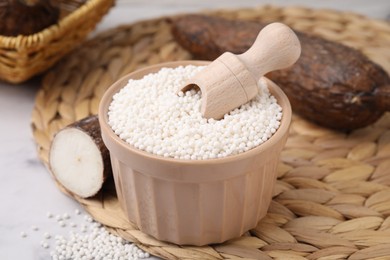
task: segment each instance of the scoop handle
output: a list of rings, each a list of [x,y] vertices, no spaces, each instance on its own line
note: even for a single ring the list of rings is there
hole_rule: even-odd
[[[265,74],[271,71],[287,68],[295,63],[299,58],[301,51],[301,46],[297,36],[287,25],[280,23],[271,23],[262,29],[260,32],[251,48],[244,53],[237,56],[245,65],[252,75],[254,77],[258,80]]]

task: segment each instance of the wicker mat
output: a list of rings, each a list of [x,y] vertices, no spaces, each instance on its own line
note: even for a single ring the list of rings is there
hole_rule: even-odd
[[[199,247],[179,246],[158,241],[139,231],[133,224],[126,221],[117,201],[112,183],[105,184],[104,190],[92,199],[75,198],[91,215],[114,233],[136,244],[149,253],[168,259],[228,259],[232,258],[265,259],[390,259],[390,113],[388,113],[374,125],[348,134],[340,133],[317,127],[294,115],[290,136],[281,157],[278,180],[268,215],[255,228],[240,238],[218,245]],[[32,119],[33,134],[38,146],[38,155],[47,166],[50,142],[57,131],[68,124],[91,114],[96,114],[99,101],[107,87],[120,77],[140,67],[166,61],[191,59],[191,55],[175,43],[170,32],[170,25],[166,17],[128,25],[104,32],[86,43],[44,76],[42,87],[38,93]],[[314,33],[359,49],[390,72],[390,26],[387,22],[375,21],[355,14],[324,10],[312,10],[304,8],[281,8],[268,6],[252,9],[214,11],[213,14],[231,18],[270,21],[283,21],[296,29]]]

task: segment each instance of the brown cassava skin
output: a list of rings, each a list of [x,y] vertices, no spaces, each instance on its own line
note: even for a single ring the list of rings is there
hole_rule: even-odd
[[[388,75],[380,66],[372,62],[360,52],[344,45],[326,40],[317,36],[295,31],[301,42],[302,50],[301,56],[296,64],[287,69],[276,71],[266,75],[280,86],[287,95],[292,105],[294,112],[322,126],[340,130],[351,130],[367,126],[375,122],[386,111],[390,111],[390,80]],[[172,19],[172,31],[177,42],[193,54],[194,58],[200,59],[213,60],[226,51],[238,54],[245,52],[254,42],[259,32],[266,24],[254,22],[232,20],[202,15],[188,15]]]
[[[54,4],[56,0],[8,0],[0,2],[0,35],[6,36],[29,35],[40,31],[56,23],[59,18],[59,8]]]
[[[97,115],[93,115],[91,116],[90,116],[75,122],[66,127],[69,128],[76,128],[84,132],[90,136],[100,151],[104,165],[104,178],[108,178],[107,177],[112,175],[112,171],[109,151],[105,145],[102,139],[101,133],[101,129],[99,124],[98,117]]]
[[[90,136],[99,150],[102,158],[103,166],[103,173],[102,186],[104,181],[112,176],[112,170],[110,156],[109,151],[102,140],[101,131],[97,115],[93,115],[80,120],[69,125],[64,129],[71,128],[75,128],[85,133]],[[69,189],[68,192],[73,193]],[[92,196],[96,194],[90,195]]]

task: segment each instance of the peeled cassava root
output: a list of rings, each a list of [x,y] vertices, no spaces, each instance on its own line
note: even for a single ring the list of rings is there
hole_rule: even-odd
[[[322,126],[340,130],[351,130],[363,127],[373,123],[381,117],[383,113],[390,110],[390,79],[386,72],[379,66],[371,61],[358,51],[343,45],[301,32],[295,31],[301,43],[302,51],[300,58],[296,64],[287,69],[272,72],[266,75],[283,89],[292,104],[293,111],[310,120]],[[227,51],[237,54],[245,52],[254,42],[259,32],[266,24],[254,22],[232,20],[202,15],[188,15],[172,19],[172,30],[177,42],[193,54],[195,58],[213,60],[223,53]]]
[[[111,166],[109,152],[102,140],[100,127],[97,116],[91,116],[74,123],[61,130],[56,134],[50,147],[49,162],[50,167],[53,174],[60,184],[62,184],[69,192],[84,198],[90,197],[96,194],[101,189],[105,179],[112,175],[112,171]]]
[[[59,18],[59,9],[55,1],[58,0],[2,0],[0,3],[0,35],[8,36],[29,35],[40,31],[56,23]]]

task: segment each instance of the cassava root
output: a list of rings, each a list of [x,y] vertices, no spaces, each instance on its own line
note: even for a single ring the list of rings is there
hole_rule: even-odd
[[[112,172],[109,152],[102,140],[100,127],[97,116],[90,116],[74,123],[61,130],[56,134],[50,147],[49,164],[52,172],[57,181],[71,193],[83,198],[91,197],[99,192],[104,182],[108,177],[112,176]]]
[[[266,75],[284,90],[292,105],[293,111],[310,120],[322,126],[340,130],[351,130],[367,126],[373,123],[382,116],[384,112],[390,111],[390,79],[386,72],[378,65],[372,62],[359,51],[335,42],[329,41],[320,37],[301,32],[295,31],[301,43],[302,49],[301,55],[297,62],[289,68],[273,72]],[[237,54],[244,52],[253,44],[258,33],[267,24],[255,22],[232,20],[203,15],[186,15],[172,19],[172,30],[177,42],[193,54],[194,58],[212,60],[227,51]]]

